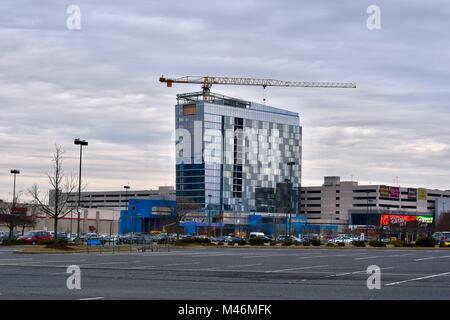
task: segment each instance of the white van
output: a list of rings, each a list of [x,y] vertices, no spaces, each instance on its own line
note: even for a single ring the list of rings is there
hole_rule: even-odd
[[[265,236],[266,235],[262,232],[251,232],[249,236],[250,239],[260,237],[260,238],[264,238]]]

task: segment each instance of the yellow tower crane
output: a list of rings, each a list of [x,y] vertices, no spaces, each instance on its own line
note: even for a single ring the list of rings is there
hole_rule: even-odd
[[[324,88],[356,88],[356,83],[324,82],[288,81],[269,79],[258,79],[250,78],[228,77],[202,76],[187,76],[179,78],[167,78],[161,75],[159,81],[167,84],[167,87],[172,87],[173,83],[192,84],[201,84],[202,88],[205,93],[209,91],[213,84],[218,85],[239,85],[262,86],[264,89],[268,86],[291,87],[301,87]]]

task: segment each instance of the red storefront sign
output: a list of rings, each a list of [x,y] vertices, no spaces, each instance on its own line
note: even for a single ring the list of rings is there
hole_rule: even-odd
[[[382,216],[381,214],[380,224],[383,226],[393,224],[404,224],[407,222],[411,222],[416,221],[416,216],[396,215],[391,215],[383,214]]]

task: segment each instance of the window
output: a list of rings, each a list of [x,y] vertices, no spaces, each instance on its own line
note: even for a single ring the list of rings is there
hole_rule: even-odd
[[[183,115],[185,116],[194,115],[196,112],[196,105],[194,104],[185,104],[187,105],[183,105]]]

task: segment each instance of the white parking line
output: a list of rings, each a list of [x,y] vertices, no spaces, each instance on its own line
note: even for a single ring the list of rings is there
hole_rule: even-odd
[[[97,263],[81,264],[79,265],[81,268],[87,266],[96,266],[103,265],[120,264],[127,264],[134,263],[131,261],[124,261],[120,262],[120,261],[118,262],[111,262]]]
[[[303,267],[293,268],[283,269],[275,270],[263,271],[266,273],[276,273],[288,271],[299,270],[308,269],[324,267],[328,267],[328,265],[319,265],[317,266],[311,266]]]
[[[0,266],[25,266],[23,267],[30,266],[47,266],[51,267],[56,265],[47,265],[47,263],[59,263],[78,262],[85,261],[84,259],[80,260],[79,259],[77,260],[68,260],[48,261],[35,261],[23,262],[19,262],[13,263],[15,262],[7,263],[1,263],[0,261]]]
[[[13,271],[17,271],[17,269],[4,269],[0,270],[0,272]]]
[[[91,298],[85,298],[77,299],[81,301],[93,300],[97,300],[104,299],[104,297],[93,297]]]
[[[251,255],[243,257],[244,258],[260,258],[273,257],[290,256],[299,256],[304,255],[307,253],[287,253],[283,254],[277,254],[259,255]],[[322,253],[316,253],[308,252],[307,254],[312,254],[319,255]]]
[[[446,273],[437,274],[423,277],[411,279],[395,282],[387,284],[386,285],[386,286],[390,286],[404,283],[408,282],[417,281],[421,280],[426,279],[443,276],[448,275],[450,275],[450,272],[446,272]]]
[[[448,256],[444,256],[430,257],[415,259],[412,261],[420,261],[429,260],[436,259],[449,258],[450,256],[449,254]]]
[[[193,258],[208,257],[226,256],[240,256],[248,254],[249,253],[237,253],[239,254],[233,253],[213,253],[209,254],[207,253],[203,253],[201,254],[196,254],[192,255]]]
[[[311,256],[299,257],[296,259],[307,259],[320,258],[337,257],[351,257],[349,256],[360,255],[358,254],[349,254],[351,255],[345,254],[337,254],[333,255],[329,255],[315,256]]]
[[[193,265],[200,264],[200,262],[192,262],[188,263],[178,263],[168,264],[160,265],[164,267],[165,266],[176,266],[189,265]]]
[[[217,269],[224,268],[230,269],[235,268],[248,267],[253,266],[257,266],[262,265],[260,263],[256,264],[251,264],[237,265],[233,265],[223,266],[207,268],[198,269],[196,270],[203,271],[215,270],[219,271],[221,271]]]
[[[353,274],[365,273],[368,271],[366,270],[363,270],[359,271],[351,272],[335,274],[326,276],[323,278],[336,277],[343,276]],[[384,268],[380,268],[380,270],[392,269],[395,267],[386,267]]]
[[[355,260],[362,260],[371,259],[380,258],[384,258],[399,257],[413,255],[410,253],[406,254],[393,255],[379,256],[373,256],[365,257],[355,258]]]

